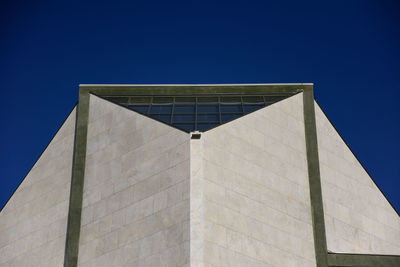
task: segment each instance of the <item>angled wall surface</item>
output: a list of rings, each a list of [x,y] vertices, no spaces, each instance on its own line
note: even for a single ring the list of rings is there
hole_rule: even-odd
[[[400,220],[398,215],[354,156],[316,103],[314,112],[312,85],[276,85],[174,86],[99,86],[91,85],[80,89],[79,114],[73,111],[0,214],[0,266],[191,266],[195,267],[238,266],[310,267],[345,266],[400,266]],[[280,92],[293,95],[285,99],[201,133],[188,133],[97,96],[117,96],[129,104],[131,96],[151,94],[155,96],[184,93],[188,95],[223,94],[248,94],[271,94],[272,98]]]
[[[67,225],[67,220],[71,177],[73,148],[76,114],[74,109],[43,153],[0,213],[0,266],[63,266]]]
[[[90,100],[85,177],[82,210],[82,215],[78,262],[78,266],[184,266],[188,264],[189,258],[189,138],[188,134],[128,109],[91,95]]]
[[[203,133],[200,140],[192,140],[191,151],[192,170],[191,207],[191,266],[316,266],[315,261],[308,181],[303,112],[303,95],[301,93]]]
[[[320,164],[323,202],[324,206],[328,251],[339,253],[386,254],[393,255],[400,255],[400,217],[393,208],[337,132],[318,105],[315,103],[316,118]]]

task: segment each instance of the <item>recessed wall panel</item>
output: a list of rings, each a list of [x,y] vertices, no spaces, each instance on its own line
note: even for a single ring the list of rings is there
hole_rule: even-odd
[[[90,95],[90,102],[86,162],[81,230],[78,261],[78,266],[184,266],[189,260],[189,134],[95,96]]]

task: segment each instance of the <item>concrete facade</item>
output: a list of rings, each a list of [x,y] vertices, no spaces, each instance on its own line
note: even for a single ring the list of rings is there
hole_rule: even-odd
[[[86,163],[81,230],[78,261],[78,266],[184,266],[189,264],[189,138],[188,134],[92,95],[90,101]]]
[[[74,108],[58,132],[13,195],[0,214],[0,266],[63,266],[64,259],[65,243],[71,176],[76,113]]]
[[[372,266],[365,257],[338,264],[347,260],[340,253],[400,255],[400,218],[344,142],[316,103],[314,124],[313,103],[312,86],[308,84],[299,89],[294,85],[259,85],[254,92],[292,92],[292,96],[202,133],[199,139],[191,138],[190,134],[92,94],[86,89],[81,91],[77,127],[75,132],[76,114],[74,110],[0,214],[0,266],[168,266],[187,267],[248,266],[285,267]],[[246,89],[224,86],[213,93],[240,92]],[[386,262],[387,266],[398,266],[400,256],[375,262]],[[338,257],[338,261],[322,262],[319,257],[331,256]],[[94,89],[105,94],[116,92],[100,86]],[[80,227],[72,227],[66,222],[72,218],[80,223]],[[155,89],[155,95],[169,92],[167,87]],[[122,85],[115,95],[131,92]],[[71,193],[78,193],[83,198],[75,203]],[[69,239],[70,229],[78,230],[75,239]],[[208,86],[197,86],[198,94],[204,93]],[[137,91],[139,95],[148,93],[146,86]],[[74,153],[74,145],[86,153]],[[67,253],[70,244],[76,248],[71,254]],[[81,187],[74,187],[75,181],[82,181]],[[325,235],[328,251],[317,244],[325,244]],[[322,202],[316,196],[322,189]],[[76,167],[78,161],[85,171]],[[316,216],[322,225],[316,226]],[[310,149],[310,138],[315,146]],[[321,180],[322,188],[315,181]],[[64,259],[74,259],[67,263]]]
[[[328,250],[338,253],[355,253],[400,255],[400,218],[396,212],[355,157],[317,104],[315,104],[316,120],[317,128],[323,198]]]
[[[299,94],[203,133],[200,140],[192,140],[191,160],[192,164],[191,213],[191,253],[191,266],[315,266],[315,262],[307,171],[302,100],[302,94]]]

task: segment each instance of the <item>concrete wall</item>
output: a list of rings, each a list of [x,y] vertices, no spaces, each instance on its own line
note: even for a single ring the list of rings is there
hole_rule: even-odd
[[[85,180],[78,266],[234,266],[315,266],[304,129],[302,93],[289,98],[203,133],[200,140],[190,140],[189,134],[92,95],[90,101]],[[0,266],[63,266],[64,257],[75,123],[75,109],[0,214]],[[316,103],[316,119],[328,249],[333,252],[377,254],[400,254],[400,218],[353,155]]]
[[[318,141],[322,186],[328,249],[333,252],[376,254],[393,254],[400,255],[400,218],[366,172],[336,131],[317,104],[315,104]]]
[[[62,266],[64,260],[65,242],[67,226],[68,207],[72,165],[72,158],[76,115],[74,109],[41,156],[27,175],[0,214],[0,266]]]
[[[315,266],[315,262],[309,193],[304,129],[302,93],[294,96],[223,125],[203,133],[200,140],[191,140],[191,266]]]
[[[78,261],[79,266],[187,266],[189,261],[189,138],[188,134],[127,109],[92,95],[90,101],[87,152],[80,243]]]

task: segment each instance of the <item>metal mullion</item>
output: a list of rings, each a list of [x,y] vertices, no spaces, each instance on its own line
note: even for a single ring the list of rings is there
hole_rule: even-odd
[[[200,121],[200,122],[197,120],[197,116],[196,118],[196,123],[200,123],[200,124],[205,123],[217,123],[219,122],[219,118],[218,121]],[[218,115],[221,113],[214,112],[210,113],[211,112],[207,113],[200,113],[196,115]]]
[[[151,97],[149,106],[147,112],[148,117],[150,115],[150,111],[152,107],[153,99],[153,97]]]
[[[196,132],[197,130],[197,112],[198,106],[197,108],[198,103],[198,99],[199,98],[195,97],[195,115],[194,113],[195,117],[195,124],[194,127]]]
[[[223,125],[222,124],[221,111],[221,101],[219,95],[218,98],[218,104],[219,118],[219,124]]]
[[[173,118],[175,106],[175,97],[173,97],[172,107],[171,114],[171,119],[170,122],[172,126],[173,123]]]
[[[242,111],[242,115],[244,115],[244,111],[243,98],[244,97],[240,96],[241,102]]]

